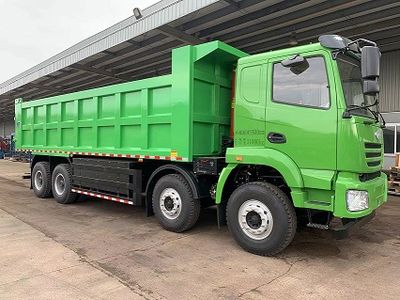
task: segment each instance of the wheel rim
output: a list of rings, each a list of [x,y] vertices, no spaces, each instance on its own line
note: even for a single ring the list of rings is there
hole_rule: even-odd
[[[65,183],[65,178],[62,173],[58,173],[55,178],[54,186],[55,192],[59,195],[63,195],[65,191],[66,186]]]
[[[239,224],[242,230],[246,235],[252,239],[256,240],[260,240],[264,239],[270,235],[273,228],[273,218],[271,212],[265,204],[258,200],[250,199],[245,202],[240,206],[238,214],[238,218]]]
[[[160,208],[163,215],[167,218],[173,220],[171,219],[176,219],[179,215],[181,211],[182,207],[182,202],[181,198],[179,194],[175,189],[171,188],[166,188],[161,192],[160,197]]]
[[[34,179],[34,183],[35,187],[37,190],[41,190],[43,188],[44,182],[43,175],[42,171],[38,170],[35,174]]]

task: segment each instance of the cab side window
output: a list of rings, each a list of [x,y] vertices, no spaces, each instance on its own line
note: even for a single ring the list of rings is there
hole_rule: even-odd
[[[327,75],[325,63],[323,57],[309,57],[307,60],[307,64],[301,68],[297,68],[284,67],[280,62],[273,65],[273,101],[288,104],[310,107],[326,109],[330,107],[329,91]]]

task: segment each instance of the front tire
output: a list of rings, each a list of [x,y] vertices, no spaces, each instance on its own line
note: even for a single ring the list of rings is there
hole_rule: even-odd
[[[51,196],[51,179],[50,164],[47,162],[39,162],[34,165],[34,167],[32,171],[32,187],[34,192],[37,197],[42,198],[47,198]]]
[[[289,198],[278,188],[271,184],[263,182],[251,182],[238,187],[232,194],[228,202],[227,209],[227,218],[228,228],[239,245],[247,251],[257,255],[268,256],[274,255],[282,251],[290,244],[294,237],[297,226],[297,220],[295,210]]]
[[[52,185],[53,195],[57,202],[63,204],[69,204],[75,202],[77,199],[77,194],[71,191],[72,185],[72,172],[70,164],[60,164],[55,167],[52,176]]]
[[[200,202],[198,199],[194,199],[192,190],[187,182],[182,175],[176,174],[169,174],[159,179],[154,188],[152,199],[153,211],[161,226],[169,231],[178,232],[183,232],[193,227],[199,218],[200,212]]]

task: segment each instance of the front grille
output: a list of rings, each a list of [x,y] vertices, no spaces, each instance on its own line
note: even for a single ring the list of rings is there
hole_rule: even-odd
[[[366,152],[366,157],[369,158],[380,157],[381,155],[381,153],[379,152]]]
[[[375,167],[381,165],[381,164],[382,144],[378,143],[367,142],[363,145],[365,145],[365,156],[367,160],[366,161],[368,167]]]
[[[382,145],[379,143],[367,143],[369,142],[365,143],[365,148],[380,149]]]
[[[364,173],[359,175],[359,178],[361,182],[363,182],[375,179],[376,178],[380,177],[381,173],[380,171],[375,171],[377,172],[369,173]]]
[[[367,165],[370,167],[372,167],[380,165],[380,159],[379,161],[367,162]]]

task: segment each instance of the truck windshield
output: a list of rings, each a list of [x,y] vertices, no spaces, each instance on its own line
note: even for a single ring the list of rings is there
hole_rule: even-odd
[[[361,107],[371,105],[375,102],[375,97],[369,96],[363,94],[363,85],[361,75],[361,66],[360,60],[345,54],[339,54],[337,57],[337,61],[341,77],[341,81],[347,106],[349,108],[360,106]],[[374,116],[369,110],[362,108],[358,109],[355,109],[350,112],[353,114],[361,115],[369,117],[374,118]],[[374,106],[370,108],[375,111],[376,107]]]

